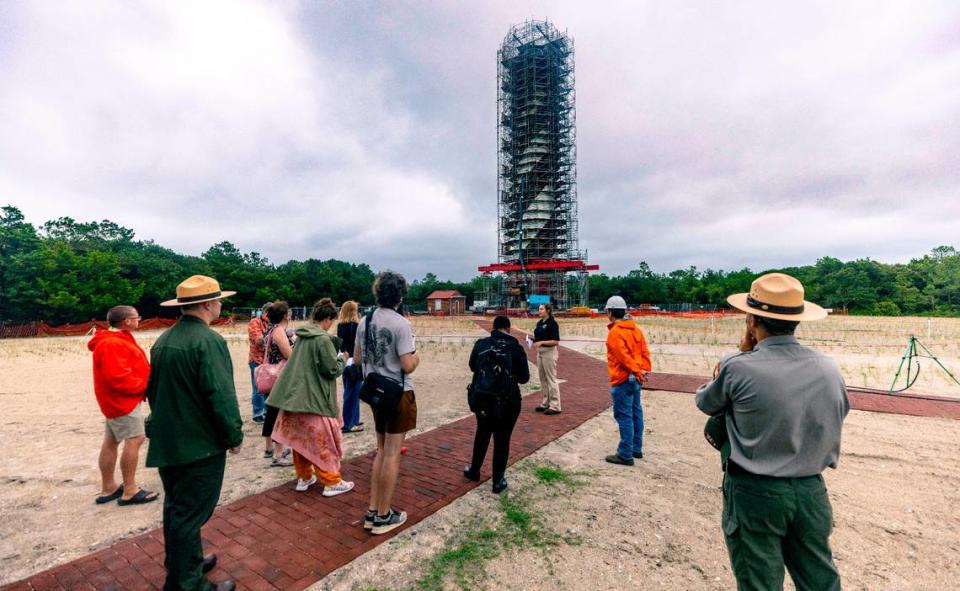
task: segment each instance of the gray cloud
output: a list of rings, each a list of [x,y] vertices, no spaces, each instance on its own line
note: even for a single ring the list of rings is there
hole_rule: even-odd
[[[79,219],[112,219],[179,251],[196,254],[223,239],[281,262],[291,258],[332,257],[400,270],[415,279],[430,271],[456,280],[472,277],[478,265],[496,260],[495,53],[511,23],[547,16],[576,39],[580,242],[606,273],[623,273],[644,259],[660,272],[679,267],[761,268],[810,263],[823,255],[905,261],[940,243],[956,243],[960,182],[960,9],[950,2],[775,5],[764,2],[709,6],[606,2],[602,10],[576,2],[454,4],[225,2],[102,4],[5,2],[0,10],[0,201],[18,205],[35,224],[66,214]]]

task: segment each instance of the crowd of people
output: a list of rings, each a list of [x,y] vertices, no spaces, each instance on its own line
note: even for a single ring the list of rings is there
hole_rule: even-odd
[[[835,361],[799,344],[793,333],[798,323],[825,317],[824,309],[804,300],[803,286],[791,276],[773,273],[757,278],[749,293],[731,295],[728,303],[746,313],[746,329],[739,351],[719,361],[712,380],[697,391],[696,404],[708,416],[704,436],[719,450],[724,471],[722,529],[739,589],[779,589],[787,568],[797,589],[840,589],[840,581],[829,546],[832,516],[821,471],[838,463],[841,425],[849,409],[844,385]],[[198,274],[177,285],[176,297],[160,305],[180,307],[181,319],[157,339],[148,358],[132,336],[140,317],[132,306],[116,306],[107,313],[110,331],[98,331],[90,342],[96,398],[106,420],[100,454],[101,490],[94,502],[129,505],[153,502],[161,496],[136,485],[140,445],[150,437],[146,466],[158,468],[163,487],[166,590],[234,589],[232,580],[214,585],[203,576],[218,563],[215,555],[203,556],[199,530],[212,514],[220,496],[227,454],[239,453],[244,439],[230,356],[224,339],[208,325],[221,314],[221,300],[235,293],[221,290],[216,280]],[[342,436],[363,431],[359,400],[370,404],[377,441],[363,528],[377,536],[404,525],[407,512],[392,506],[406,434],[417,427],[417,404],[412,375],[420,364],[415,337],[401,306],[408,287],[402,275],[387,271],[378,274],[372,287],[377,306],[361,318],[356,301],[337,305],[327,297],[315,303],[308,324],[292,331],[287,302],[268,302],[248,324],[252,420],[260,425],[269,466],[294,466],[297,492],[317,487],[325,497],[349,493],[355,485],[341,476]],[[526,349],[512,333],[509,317],[496,316],[490,335],[475,342],[468,364],[474,376],[468,389],[468,406],[476,415],[476,435],[464,477],[477,482],[492,438],[492,492],[505,491],[511,435],[521,415],[520,385],[530,380]],[[604,307],[609,321],[606,343],[609,388],[620,441],[606,462],[629,467],[644,457],[642,387],[652,369],[649,346],[622,297],[611,296]],[[561,335],[550,304],[543,304],[527,348],[536,359],[543,400],[534,410],[548,417],[562,413],[557,373]],[[140,406],[146,399],[151,411],[146,420]],[[337,396],[337,377],[343,380],[343,398]],[[115,479],[119,451],[122,485]]]

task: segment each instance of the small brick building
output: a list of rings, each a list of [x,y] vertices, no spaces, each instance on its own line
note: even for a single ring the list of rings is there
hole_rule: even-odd
[[[429,315],[437,315],[442,316],[462,314],[466,311],[466,297],[462,295],[456,290],[436,290],[427,296],[427,307]]]

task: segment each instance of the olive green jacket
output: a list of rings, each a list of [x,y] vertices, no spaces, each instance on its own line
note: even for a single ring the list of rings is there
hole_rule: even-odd
[[[324,331],[315,323],[296,330],[297,340],[292,354],[270,393],[266,403],[271,406],[290,412],[306,413],[329,417],[339,417],[339,408],[337,398],[336,378],[341,375],[345,366],[345,361],[337,356],[340,344],[340,339]]]
[[[242,426],[234,382],[232,361],[224,339],[201,320],[191,316],[183,316],[175,325],[163,333],[151,349],[151,372],[146,392],[150,407],[150,441],[146,462],[148,467],[161,467],[187,464],[218,454],[241,444],[243,439]]]

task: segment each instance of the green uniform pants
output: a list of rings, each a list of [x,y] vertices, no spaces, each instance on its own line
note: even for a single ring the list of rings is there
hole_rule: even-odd
[[[820,475],[803,478],[776,478],[740,473],[734,474],[726,473],[723,484],[723,504],[722,525],[733,570],[740,591],[783,590],[784,566],[789,572],[798,591],[840,591],[840,575],[833,562],[828,540],[832,527],[832,511],[823,479]]]
[[[220,496],[225,467],[225,452],[214,456],[184,465],[161,467],[159,471],[164,490],[163,527],[165,542],[165,565],[167,573],[163,591],[208,591],[212,585],[202,574],[203,553],[200,533],[202,527],[212,515]]]

